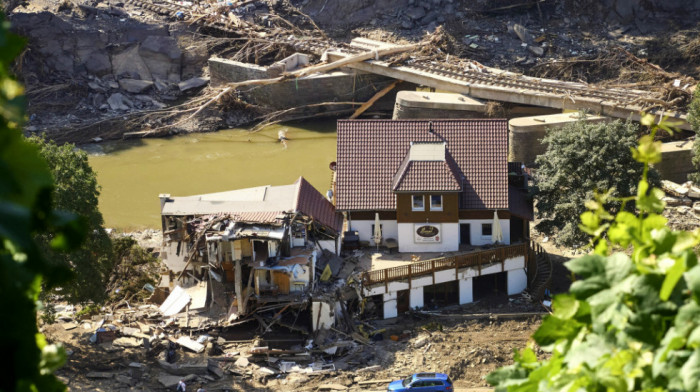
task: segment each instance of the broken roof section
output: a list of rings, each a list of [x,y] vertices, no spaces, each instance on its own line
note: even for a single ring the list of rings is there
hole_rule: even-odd
[[[342,224],[342,217],[328,200],[303,178],[299,177],[297,181],[289,185],[273,186],[269,185],[230,191],[182,197],[164,197],[161,213],[165,216],[177,216],[223,214],[231,215],[236,221],[248,223],[259,223],[272,224],[276,223],[286,215],[297,213],[312,217],[319,223],[336,231],[340,231]]]

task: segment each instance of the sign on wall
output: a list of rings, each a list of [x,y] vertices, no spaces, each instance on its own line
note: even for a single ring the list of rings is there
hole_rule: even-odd
[[[442,238],[441,228],[441,224],[414,224],[414,243],[440,243]]]

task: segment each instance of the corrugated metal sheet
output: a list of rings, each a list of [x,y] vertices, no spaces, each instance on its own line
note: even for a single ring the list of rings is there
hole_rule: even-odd
[[[171,316],[181,312],[185,307],[191,300],[190,296],[181,286],[176,286],[160,307],[159,309],[164,316]]]

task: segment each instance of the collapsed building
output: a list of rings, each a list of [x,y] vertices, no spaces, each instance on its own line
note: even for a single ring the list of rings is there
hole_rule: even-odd
[[[161,278],[161,290],[171,291],[160,307],[165,315],[177,314],[187,306],[189,310],[207,311],[209,318],[218,318],[225,325],[252,319],[257,311],[291,307],[306,308],[322,271],[318,262],[323,254],[334,256],[340,252],[339,234],[342,224],[342,216],[336,212],[334,206],[301,176],[294,184],[279,186],[265,186],[215,193],[182,197],[172,197],[167,194],[160,195],[162,226],[164,237],[162,259],[168,270]],[[332,322],[333,306],[329,303],[314,302],[311,308],[314,329],[324,322]]]

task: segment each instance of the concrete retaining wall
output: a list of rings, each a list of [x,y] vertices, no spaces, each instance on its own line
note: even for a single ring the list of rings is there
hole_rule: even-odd
[[[660,174],[662,179],[669,180],[678,183],[683,183],[687,181],[687,175],[695,171],[691,161],[693,140],[677,141],[664,143],[662,147],[662,161],[653,165]]]
[[[412,119],[433,118],[437,119],[452,118],[484,118],[487,105],[483,102],[461,94],[414,91],[402,91],[397,94],[392,119]]]
[[[572,113],[561,113],[557,114],[514,118],[509,121],[509,147],[508,160],[511,162],[521,162],[528,166],[533,165],[537,156],[543,154],[546,150],[546,145],[540,142],[545,136],[548,129],[556,128],[560,128],[565,125],[579,120],[579,112]],[[596,122],[609,121],[609,118],[601,116],[586,116],[586,122]]]

